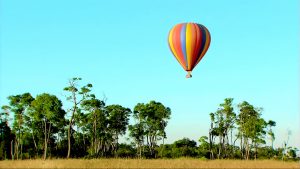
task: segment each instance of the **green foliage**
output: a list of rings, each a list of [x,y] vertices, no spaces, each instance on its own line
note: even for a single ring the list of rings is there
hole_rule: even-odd
[[[136,154],[135,149],[130,145],[122,143],[123,144],[119,144],[118,147],[118,149],[116,153],[117,153],[117,157],[124,158],[134,158]]]
[[[130,113],[131,115],[131,111],[129,108],[125,108],[119,105],[110,105],[105,108],[105,109],[108,113],[108,122],[109,126],[108,126],[110,131],[115,134],[115,137],[117,137],[120,135],[124,135],[128,125],[129,119]]]
[[[167,120],[170,119],[171,112],[170,108],[166,107],[161,103],[160,102],[150,101],[150,102],[146,104],[142,103],[138,103],[134,108],[133,116],[134,118],[137,122],[136,124],[129,127],[130,133],[136,143],[138,151],[137,154],[141,155],[142,154],[141,149],[143,144],[142,141],[146,140],[149,151],[149,157],[153,157],[152,158],[157,156],[156,150],[155,149],[157,145],[157,141],[166,138],[165,128],[167,125]],[[140,137],[139,134],[144,134]]]
[[[214,154],[217,154],[218,159],[222,158],[226,158],[231,154],[229,146],[228,146],[230,142],[229,137],[229,133],[232,133],[232,131],[235,127],[236,118],[236,114],[232,105],[233,99],[234,98],[226,98],[223,103],[218,106],[220,106],[215,113],[210,113],[211,123],[211,127],[209,133],[209,144],[210,158],[212,159],[214,158]],[[219,143],[217,147],[217,152],[213,153],[213,140],[217,137],[218,137]],[[230,135],[231,137],[231,141],[232,139],[232,135]]]
[[[208,141],[208,137],[206,136],[202,136],[199,138],[199,142],[200,144],[198,148],[198,155],[199,157],[210,158],[210,145]]]
[[[22,151],[25,133],[24,133],[26,129],[25,125],[26,121],[26,114],[31,103],[34,99],[31,95],[30,93],[23,93],[25,94],[17,95],[13,95],[8,97],[9,102],[9,106],[5,106],[1,107],[7,109],[5,110],[10,110],[14,115],[14,120],[12,130],[13,134],[17,137],[13,140],[14,144],[14,148],[13,157],[11,158],[16,158],[14,157],[15,155],[17,159],[22,158],[23,151]],[[11,151],[12,153],[12,148]]]
[[[43,147],[44,153],[44,159],[46,159],[47,155],[48,145],[51,141],[51,139],[53,139],[54,134],[59,132],[58,131],[63,127],[64,127],[65,123],[64,117],[66,113],[62,108],[62,104],[61,102],[56,96],[45,93],[44,94],[38,95],[34,101],[31,104],[29,115],[35,125],[34,126],[33,124],[34,128],[30,128],[38,133],[44,133],[42,134],[38,134],[36,135],[38,140],[39,140],[38,144],[41,145],[38,147]]]
[[[256,159],[257,152],[257,148],[259,144],[265,144],[264,137],[266,133],[265,129],[266,129],[267,124],[265,120],[261,117],[261,113],[262,109],[260,108],[256,108],[252,105],[245,101],[238,105],[239,111],[240,112],[238,116],[237,124],[239,127],[240,137],[243,141],[243,145],[241,145],[242,152],[244,155],[244,159],[249,159],[250,155],[250,150],[252,146],[255,148],[255,157]]]
[[[71,115],[70,119],[68,119],[69,124],[67,130],[68,148],[67,157],[68,159],[71,155],[72,145],[71,143],[74,138],[74,132],[72,131],[76,131],[73,128],[76,123],[81,120],[82,115],[80,114],[81,110],[79,106],[82,102],[90,98],[94,98],[96,97],[92,94],[90,94],[91,88],[92,88],[92,84],[88,84],[80,88],[80,91],[78,85],[78,83],[83,79],[76,77],[75,77],[69,80],[69,86],[65,87],[64,89],[68,94],[66,97],[67,100],[72,103],[71,109],[70,107],[68,111],[72,114]],[[80,128],[80,124],[76,126]]]
[[[10,148],[10,140],[14,138],[12,137],[11,133],[11,130],[8,125],[7,117],[3,116],[4,113],[1,113],[0,120],[0,160],[2,160],[10,158],[10,153],[11,155]]]
[[[172,149],[172,156],[173,158],[186,157],[196,157],[197,155],[196,145],[197,143],[193,140],[188,139],[190,138],[183,138],[183,139],[175,141],[173,144]]]

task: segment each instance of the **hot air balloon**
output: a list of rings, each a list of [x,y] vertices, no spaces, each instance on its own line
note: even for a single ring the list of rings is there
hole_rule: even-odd
[[[192,77],[191,73],[192,71],[195,67],[201,60],[207,51],[209,47],[211,39],[210,34],[207,28],[204,26],[200,24],[194,23],[181,23],[176,25],[171,29],[169,33],[168,40],[169,47],[175,57],[180,64],[187,73],[186,77],[188,78]]]

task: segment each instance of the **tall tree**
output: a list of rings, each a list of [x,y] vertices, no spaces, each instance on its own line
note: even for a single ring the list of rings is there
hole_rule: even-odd
[[[209,158],[211,158],[211,154],[210,150],[211,152],[210,148],[210,144],[207,142],[208,138],[207,136],[201,136],[198,141],[199,141],[200,145],[199,143],[199,149],[198,151],[200,152],[198,152],[200,156],[208,157],[207,153],[208,155],[209,153]]]
[[[86,134],[90,139],[91,146],[90,147],[90,155],[95,156],[99,156],[99,152],[103,150],[103,142],[104,136],[107,131],[107,115],[104,109],[105,104],[104,101],[102,101],[98,99],[93,95],[92,94],[90,99],[83,100],[81,104],[83,110],[85,114],[84,115],[82,127],[83,126],[83,132],[86,132]]]
[[[282,151],[282,160],[284,160],[288,154],[288,149],[291,149],[291,147],[288,147],[288,143],[291,135],[292,133],[290,129],[287,129],[286,134],[286,139],[284,141]]]
[[[256,108],[252,105],[245,101],[238,105],[239,111],[239,113],[237,123],[241,138],[241,151],[243,151],[244,158],[248,160],[250,155],[250,151],[253,146],[255,149],[255,158],[256,156],[256,151],[258,144],[258,143],[262,143],[263,138],[266,133],[265,131],[266,125],[266,123],[263,118],[260,117],[262,109],[260,108]]]
[[[10,154],[10,142],[12,138],[11,137],[11,130],[8,125],[9,107],[7,106],[3,106],[1,107],[2,111],[0,113],[0,160],[3,160],[9,158]]]
[[[76,114],[80,111],[80,107],[79,106],[82,101],[89,97],[89,92],[91,91],[92,85],[93,84],[88,84],[78,89],[78,82],[83,79],[79,78],[71,78],[73,79],[69,80],[69,86],[65,87],[64,90],[65,91],[69,93],[70,94],[66,96],[67,100],[71,102],[72,106],[69,110],[70,113],[71,111],[71,116],[69,120],[68,131],[68,149],[67,158],[69,158],[71,153],[71,138],[73,133],[72,132],[72,128],[75,124],[75,118]]]
[[[48,146],[49,140],[53,135],[56,130],[56,133],[58,129],[63,127],[64,125],[64,117],[66,113],[62,108],[62,104],[61,102],[56,96],[45,93],[44,94],[38,95],[34,101],[32,103],[31,110],[29,114],[30,116],[35,122],[41,124],[38,126],[41,126],[40,131],[43,132],[44,136],[43,143],[43,147],[44,153],[43,158],[46,159],[47,155]]]
[[[161,103],[159,102],[151,101],[147,104],[139,103],[135,106],[133,114],[135,115],[133,117],[143,124],[145,137],[147,142],[147,145],[149,149],[151,158],[156,156],[155,151],[155,146],[157,145],[157,141],[166,138],[165,129],[167,125],[167,120],[170,119],[171,112],[170,108],[166,107]]]
[[[112,136],[113,141],[112,145],[112,149],[115,153],[115,156],[118,148],[118,140],[120,135],[124,135],[126,131],[129,121],[129,117],[131,113],[131,110],[128,108],[123,107],[119,105],[110,105],[105,108],[108,113],[108,129],[110,132]]]
[[[13,131],[15,134],[17,138],[15,141],[15,153],[14,153],[16,156],[18,160],[20,154],[22,160],[23,148],[23,144],[24,124],[24,119],[26,115],[26,111],[27,111],[31,103],[34,99],[31,95],[30,93],[23,93],[25,94],[17,95],[13,95],[8,97],[9,103],[9,107],[10,111],[14,113]]]
[[[275,127],[276,126],[276,122],[271,120],[269,120],[267,124],[268,128],[268,134],[270,138],[271,142],[272,152],[273,150],[273,144],[275,139],[275,135],[272,129],[272,127]]]
[[[214,113],[210,113],[210,122],[209,137],[209,145],[210,159],[214,159],[214,153],[213,149],[214,141],[215,137],[219,135],[218,134],[216,128],[214,127],[215,119],[215,115]]]
[[[134,140],[136,147],[137,153],[136,151],[138,158],[141,158],[142,156],[142,148],[144,145],[144,143],[145,139],[144,141],[145,129],[143,123],[139,121],[138,123],[137,121],[137,123],[133,125],[129,125],[128,127],[129,131],[129,136]]]
[[[218,135],[219,139],[218,158],[223,158],[228,156],[229,139],[228,135],[230,131],[232,133],[232,130],[234,127],[236,116],[232,104],[233,99],[231,98],[226,98],[225,100],[224,98],[224,103],[220,104],[220,106],[216,112],[212,115],[211,116],[211,120],[213,120],[215,119],[214,123],[215,123],[213,131],[215,131]],[[232,140],[231,143],[232,145]],[[232,138],[232,134],[231,135]]]

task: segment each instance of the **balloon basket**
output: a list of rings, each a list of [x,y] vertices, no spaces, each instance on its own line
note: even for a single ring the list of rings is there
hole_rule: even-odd
[[[191,72],[189,71],[188,70],[186,77],[187,78],[192,78]]]

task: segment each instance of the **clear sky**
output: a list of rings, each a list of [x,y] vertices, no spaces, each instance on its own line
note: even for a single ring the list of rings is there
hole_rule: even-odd
[[[188,137],[196,140],[203,135],[207,135],[209,124],[209,113],[215,111],[224,98],[233,96],[235,105],[245,100],[258,107],[264,107],[263,116],[266,120],[272,119],[277,122],[275,146],[281,146],[287,129],[292,130],[291,145],[300,147],[299,136],[300,131],[299,102],[299,34],[300,26],[299,9],[300,5],[298,0],[204,0],[151,0],[135,1],[131,0],[121,1],[112,0],[108,1],[88,0],[83,1],[39,0],[1,0],[1,21],[0,39],[1,50],[0,61],[0,105],[7,104],[6,96],[30,92],[34,96],[46,92],[57,95],[64,103],[63,88],[67,85],[68,79],[75,77],[83,77],[82,85],[89,82],[94,85],[94,93],[101,98],[105,95],[108,99],[106,104],[120,104],[131,109],[140,102],[158,101],[171,108],[172,112],[171,118],[167,127],[167,143],[184,137]],[[168,47],[167,38],[169,30],[176,24],[183,22],[195,22],[205,25],[211,33],[211,46],[203,59],[193,71],[193,78],[189,79],[185,78],[186,73],[177,62]]]

